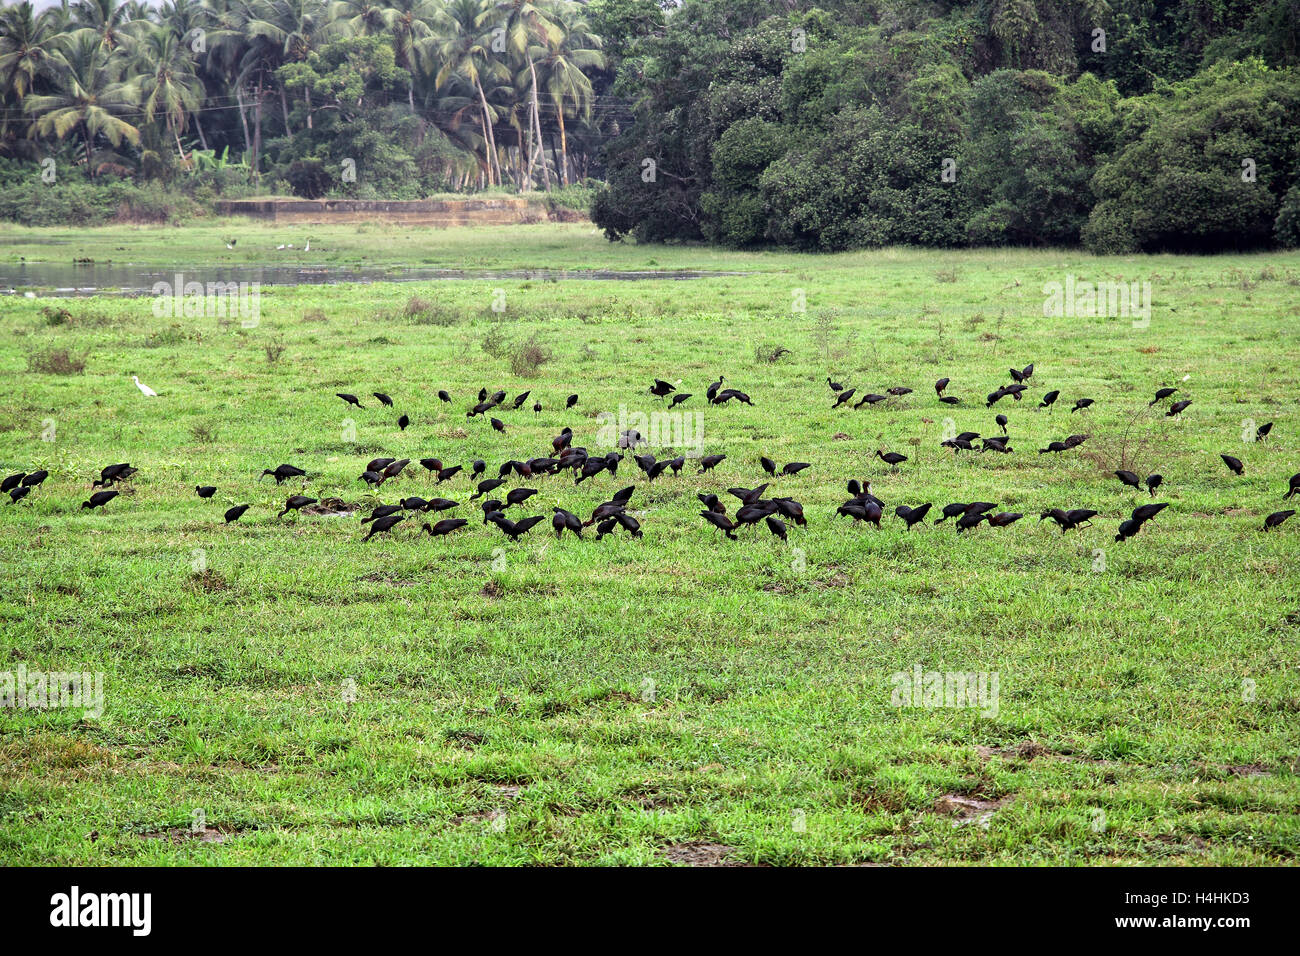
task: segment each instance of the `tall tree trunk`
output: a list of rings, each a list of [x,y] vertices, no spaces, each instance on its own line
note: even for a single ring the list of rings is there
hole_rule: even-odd
[[[259,77],[255,107],[254,124],[253,157],[251,167],[254,178],[260,182],[260,156],[262,137],[262,119],[265,90]]]
[[[312,112],[311,104],[310,87],[307,85],[304,89],[305,95],[305,101],[307,120],[307,129],[310,130],[313,128]]]
[[[560,166],[561,187],[569,185],[568,168],[567,139],[564,118],[563,100],[561,100],[557,109],[559,126],[561,159]]]
[[[497,184],[500,184],[500,175],[499,162],[496,158],[496,148],[493,127],[489,109],[484,92],[478,79],[475,77],[475,86],[479,94],[485,133],[485,148],[488,152],[488,159],[489,171],[491,171],[494,162],[496,162],[496,174]]]
[[[206,151],[210,148],[209,147],[204,131],[201,124],[198,112],[196,111],[193,115],[196,128],[200,141],[202,149]]]
[[[169,124],[173,133],[178,151],[179,157],[183,164],[185,160],[185,154],[181,142],[179,138],[178,125],[173,122],[169,123]]]
[[[532,107],[536,131],[539,157],[542,163],[544,186],[545,191],[551,191],[551,180],[543,143],[537,89],[537,77],[533,60],[530,54],[528,58],[532,84]]]
[[[237,85],[236,90],[236,96],[243,133],[245,147],[244,151],[246,156],[251,153],[251,142],[245,102],[243,96],[243,89],[242,85]]]
[[[289,112],[286,92],[282,84],[279,89],[282,106],[284,126],[286,135],[292,136],[292,132],[289,121]]]

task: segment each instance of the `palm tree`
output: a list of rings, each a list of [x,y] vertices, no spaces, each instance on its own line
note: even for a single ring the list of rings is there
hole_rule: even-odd
[[[575,4],[566,3],[557,9],[557,24],[562,32],[562,38],[558,44],[547,52],[545,57],[539,64],[545,77],[545,86],[555,108],[559,128],[561,152],[559,170],[562,185],[568,185],[568,154],[565,115],[571,101],[574,114],[590,122],[594,91],[590,80],[583,71],[592,68],[603,68],[605,61],[599,50],[602,45],[601,39],[592,33],[580,7]]]
[[[36,15],[31,3],[25,0],[17,5],[0,10],[0,90],[12,94],[20,102],[31,90],[38,76],[48,71],[61,42],[57,13],[51,9]]]
[[[246,37],[253,41],[250,53],[263,61],[262,68],[269,72],[286,63],[300,62],[341,31],[331,17],[327,0],[250,0],[242,5],[238,21]],[[280,91],[286,131],[290,133],[287,97],[282,86]],[[306,99],[307,129],[313,128],[309,86],[303,91]]]
[[[412,77],[408,92],[408,103],[414,112],[414,87],[420,62],[419,45],[434,34],[433,24],[440,17],[441,7],[437,0],[392,0],[386,12],[386,23],[392,34],[396,65],[411,72]]]
[[[23,103],[28,113],[36,117],[28,134],[62,139],[74,131],[81,134],[89,175],[95,176],[93,141],[101,135],[116,147],[124,140],[138,146],[140,130],[123,119],[136,108],[132,87],[120,79],[123,63],[94,33],[78,31],[57,57],[50,82],[55,92],[47,95],[28,95]]]
[[[387,8],[370,0],[336,0],[332,5],[332,14],[346,29],[353,36],[369,36],[381,33],[386,29]]]
[[[525,188],[531,185],[531,169],[535,158],[541,158],[545,189],[550,190],[550,174],[541,151],[538,81],[535,66],[534,55],[538,47],[548,49],[562,40],[561,32],[540,5],[529,0],[488,0],[488,4],[478,17],[479,26],[493,25],[503,30],[507,49],[527,63],[527,80],[522,85],[517,79],[516,86],[530,91],[531,115],[529,126],[529,142],[528,173],[525,179]]]
[[[72,22],[77,32],[87,32],[97,37],[110,52],[124,47],[129,48],[134,41],[134,32],[137,25],[138,8],[130,2],[119,4],[118,0],[78,0],[71,6]]]
[[[194,71],[194,63],[187,48],[176,34],[165,28],[155,28],[137,46],[136,68],[139,72],[132,82],[147,121],[151,123],[158,112],[163,113],[166,129],[171,133],[182,161],[186,157],[178,134],[187,127],[189,115],[197,113],[202,103],[203,84]]]
[[[450,0],[443,9],[439,27],[443,32],[436,45],[436,51],[440,66],[436,73],[435,88],[441,90],[452,77],[459,77],[471,85],[479,100],[488,185],[500,183],[501,175],[493,128],[495,117],[483,89],[483,79],[498,77],[505,71],[503,65],[492,56],[489,37],[484,35],[478,24],[481,8],[480,0]],[[426,52],[435,49],[435,44],[429,43],[422,47]]]

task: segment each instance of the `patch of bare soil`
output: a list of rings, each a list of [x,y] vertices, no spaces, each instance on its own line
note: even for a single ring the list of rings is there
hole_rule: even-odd
[[[180,845],[190,842],[217,843],[224,843],[229,837],[237,835],[238,831],[230,827],[213,827],[204,826],[197,828],[172,828],[165,831],[149,832],[140,834],[142,839],[153,839],[166,840],[175,845]]]
[[[323,499],[311,505],[306,506],[301,509],[301,513],[311,515],[333,517],[353,515],[357,510],[358,506],[352,503],[348,503],[339,498],[332,497]]]
[[[708,842],[688,842],[661,847],[659,853],[671,862],[681,865],[701,867],[738,867],[746,864],[729,857],[736,849],[731,846]]]
[[[958,826],[973,823],[987,830],[994,812],[1011,802],[1010,795],[996,799],[989,799],[971,795],[947,794],[937,798],[934,808],[936,812],[954,817],[953,825]]]

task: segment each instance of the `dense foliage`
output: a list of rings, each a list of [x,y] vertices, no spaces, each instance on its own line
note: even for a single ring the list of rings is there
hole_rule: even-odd
[[[1300,210],[1300,0],[1003,0],[932,2],[821,0],[816,5],[790,0],[777,6],[758,0],[686,0],[670,17],[646,20],[623,45],[614,92],[634,103],[634,117],[606,147],[606,189],[597,195],[593,215],[611,239],[630,234],[642,240],[704,239],[737,246],[768,242],[823,251],[898,242],[929,246],[1084,243],[1100,251],[1245,248],[1296,244]],[[629,26],[638,0],[621,0]]]

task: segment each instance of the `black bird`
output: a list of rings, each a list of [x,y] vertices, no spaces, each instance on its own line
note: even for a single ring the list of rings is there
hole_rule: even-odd
[[[443,463],[440,459],[434,458],[424,458],[419,460],[421,465],[431,472],[437,472],[441,471],[443,467]]]
[[[1154,492],[1163,482],[1163,476],[1159,474],[1149,474],[1145,482],[1151,496],[1154,497]]]
[[[476,493],[468,500],[475,500],[491,492],[505,483],[504,479],[496,478],[498,479],[490,479],[479,482],[476,488]]]
[[[1119,525],[1118,532],[1115,537],[1115,542],[1122,542],[1135,535],[1141,530],[1142,522],[1130,519],[1124,521]]]
[[[1128,470],[1118,470],[1113,473],[1120,479],[1123,484],[1130,486],[1136,489],[1140,487],[1140,479],[1138,475]]]
[[[1003,512],[987,517],[989,525],[993,527],[1007,527],[1024,516],[1020,513]]]
[[[565,407],[567,409],[574,407],[578,403],[579,397],[576,393],[568,396]]]
[[[718,380],[708,386],[706,393],[706,398],[711,404],[716,396],[716,395],[724,380],[724,376],[720,376]]]
[[[390,464],[396,460],[395,458],[385,457],[379,457],[371,460],[366,466],[366,470],[371,471],[381,472]]]
[[[950,378],[944,377],[936,381],[934,387],[937,395],[942,397],[942,393],[950,383]]]
[[[1051,441],[1047,448],[1039,449],[1038,454],[1053,453],[1059,453],[1069,449],[1067,443],[1060,441]]]
[[[1295,509],[1281,511],[1275,512],[1266,517],[1264,525],[1264,530],[1269,530],[1280,526],[1282,523],[1295,514]]]
[[[6,493],[21,484],[26,477],[26,473],[21,472],[6,477],[0,484],[0,493]]]
[[[966,512],[956,521],[956,529],[959,534],[964,531],[975,527],[984,520],[989,519],[989,515],[979,512]]]
[[[427,510],[428,502],[424,499],[417,496],[405,498],[400,499],[399,504],[402,509],[414,511],[422,511]]]
[[[806,526],[807,522],[801,504],[793,499],[788,498],[777,498],[773,499],[777,509],[783,517],[793,520],[798,526]]]
[[[1011,378],[1017,383],[1022,383],[1025,377],[1021,371],[1012,367],[1009,371]]]
[[[480,505],[484,517],[483,525],[487,523],[491,515],[502,510],[502,503],[496,499],[490,499],[485,501]]]
[[[1061,529],[1063,533],[1073,527],[1069,517],[1068,512],[1060,508],[1054,508],[1040,513],[1040,522],[1050,517]]]
[[[119,495],[119,491],[113,490],[95,492],[87,501],[82,503],[82,509],[86,508],[93,509],[98,507],[102,507]],[[19,500],[14,497],[14,501]]]
[[[232,507],[225,511],[224,516],[225,523],[232,523],[238,521],[241,516],[246,512],[250,505],[245,504]]]
[[[1172,404],[1168,412],[1166,412],[1166,417],[1172,417],[1179,416],[1192,403],[1191,400],[1181,400]]]
[[[883,514],[883,509],[877,501],[871,500],[864,500],[862,503],[862,520],[866,523],[873,523],[879,530],[881,526],[880,521]]]
[[[865,520],[866,514],[865,510],[868,502],[862,500],[854,499],[842,504],[837,510],[835,515],[848,517],[855,521],[861,521]]]
[[[835,401],[831,407],[833,409],[849,401],[856,391],[855,387],[841,391],[837,396]]]
[[[873,405],[887,400],[888,396],[875,393],[868,393],[861,398],[854,408],[859,408],[865,404],[869,404]]]
[[[439,470],[436,483],[440,484],[445,481],[451,479],[464,468],[460,465],[455,465]]]
[[[787,541],[787,526],[782,520],[772,515],[767,515],[765,521],[771,533],[779,538],[783,541]]]
[[[31,493],[31,487],[20,485],[11,489],[9,493],[11,499],[11,503],[16,503]]]
[[[1085,525],[1091,526],[1091,518],[1097,516],[1099,512],[1091,509],[1072,509],[1065,513],[1070,528],[1082,527]]]
[[[843,391],[844,387],[841,383],[834,382],[828,376],[827,383],[832,391],[837,393]]]
[[[612,533],[618,523],[616,517],[611,517],[601,522],[597,527],[597,533],[596,540],[599,541],[605,536]]]
[[[969,514],[976,513],[984,513],[990,511],[996,507],[995,503],[977,501],[967,504],[964,509],[965,513]]]
[[[641,538],[644,534],[640,529],[640,523],[633,517],[623,512],[619,512],[614,515],[614,519],[634,538]]]
[[[998,414],[995,418],[995,422],[1000,426],[1004,434],[1008,434],[1007,425],[1008,427],[1009,420],[1005,414]]]
[[[768,488],[768,483],[765,483],[752,489],[738,488],[740,487],[728,489],[728,493],[737,498],[745,504],[752,504],[760,500],[763,493]]]
[[[217,490],[216,486],[196,486],[196,492],[199,497],[204,499],[211,498]]]
[[[513,404],[513,408],[517,410],[522,407],[523,404],[529,396],[531,392],[529,390],[515,397]]]
[[[367,517],[362,519],[362,524],[381,518],[399,513],[404,509],[404,505],[380,505],[374,509],[372,513]]]
[[[1290,478],[1288,490],[1284,495],[1284,499],[1290,498],[1300,492],[1300,472]]]
[[[891,466],[892,469],[896,471],[901,463],[908,460],[907,456],[894,452],[884,453],[878,449],[876,456]]]
[[[1131,519],[1141,524],[1152,519],[1162,511],[1168,507],[1168,503],[1154,503],[1140,506],[1132,511]]]
[[[725,515],[709,510],[698,513],[707,521],[718,529],[722,530],[725,536],[732,540],[738,540],[733,532],[736,525]]]
[[[1004,387],[996,390],[986,396],[986,407],[990,407],[1003,398],[1008,394]]]
[[[1094,400],[1089,398],[1081,398],[1076,401],[1071,411],[1071,413],[1084,409],[1094,404]]]
[[[285,509],[277,515],[277,518],[281,518],[290,511],[296,511],[305,506],[316,503],[317,499],[312,498],[302,495],[294,495],[287,499]]]
[[[472,474],[476,477],[486,471],[486,465],[484,461],[475,459],[471,464]]]
[[[753,404],[748,394],[738,390],[729,388],[719,392],[713,402],[715,404],[721,405],[734,398],[738,401],[743,404],[752,406]]]
[[[693,396],[691,393],[678,393],[670,398],[670,408],[673,408],[684,402]]]
[[[1034,373],[1034,364],[1031,363],[1021,370],[1022,380],[1027,381],[1031,378]]]
[[[458,502],[448,499],[439,497],[429,500],[426,510],[433,512],[439,512],[452,509],[460,506]]]
[[[726,507],[716,494],[710,493],[700,493],[696,496],[705,506],[709,510],[721,514],[726,514]]]
[[[1151,407],[1162,400],[1169,397],[1178,392],[1178,388],[1174,387],[1164,387],[1157,390],[1153,399],[1147,407]]]
[[[391,462],[385,466],[382,472],[385,478],[394,478],[398,476],[406,466],[410,463],[410,459],[399,459]]]
[[[939,400],[945,404],[952,405],[956,405],[960,403],[960,399],[954,396],[941,396]]]
[[[450,403],[452,399],[449,393],[445,390],[439,390],[437,393],[437,397],[441,400],[446,403]]]
[[[386,532],[400,522],[406,519],[406,515],[394,514],[382,517],[374,520],[369,531],[362,539],[362,543],[367,541],[376,534]]]
[[[127,463],[119,463],[104,467],[101,471],[101,476],[99,480],[92,482],[92,487],[102,486],[107,487],[118,481],[124,481],[136,474],[138,470]]]
[[[578,538],[582,538],[582,522],[575,514],[559,507],[553,507],[552,525],[558,540],[566,529],[572,531]]]
[[[700,466],[699,473],[707,472],[711,470],[728,457],[724,454],[707,455],[700,459]]]
[[[409,417],[404,412],[399,418],[397,423],[403,432],[410,423]]]
[[[540,401],[534,403],[533,407],[534,415],[538,414],[542,410],[542,406]]]
[[[459,528],[463,527],[468,523],[467,519],[461,518],[450,518],[441,520],[431,526],[427,523],[422,524],[422,529],[426,531],[432,536],[436,537],[446,535]]]
[[[290,478],[306,476],[306,472],[298,467],[287,464],[281,464],[273,470],[264,470],[259,478],[270,474],[275,480],[277,485]]]
[[[768,501],[762,501],[751,504],[746,504],[736,511],[735,522],[737,526],[746,525],[754,525],[767,516],[776,513],[777,508],[774,502]]]
[[[349,393],[336,393],[336,395],[347,403],[354,405],[359,408],[364,408],[361,405],[357,396]]]
[[[952,503],[945,506],[942,510],[942,517],[936,520],[935,524],[941,523],[945,520],[965,514],[968,505],[964,503]]]
[[[505,433],[505,426],[503,422],[496,418],[490,418],[491,427],[496,431],[501,433]]]
[[[911,507],[904,505],[898,506],[895,510],[895,515],[905,521],[908,531],[916,524],[922,521],[931,508],[931,503],[928,502],[916,507]]]
[[[1049,407],[1053,405],[1059,396],[1059,390],[1052,390],[1044,394],[1039,406],[1041,408]]]
[[[801,471],[812,466],[810,463],[802,462],[789,462],[781,469],[781,474],[785,476],[791,476],[796,475]]]
[[[663,380],[655,379],[653,384],[649,390],[652,395],[661,398],[676,390],[673,385]]]
[[[1229,455],[1221,454],[1220,457],[1228,468],[1234,473],[1239,476],[1244,476],[1244,465],[1239,459]]]
[[[1256,432],[1255,441],[1260,442],[1266,439],[1273,426],[1272,421],[1258,427]]]
[[[485,387],[481,387],[479,391],[477,401],[482,402],[487,399],[487,391]]]
[[[367,469],[356,479],[364,481],[372,486],[376,486],[380,485],[385,481],[385,477],[382,471],[376,471]]]
[[[524,502],[534,495],[538,493],[536,489],[524,488],[517,488],[511,490],[506,497],[506,506],[509,507]]]
[[[21,481],[22,486],[27,487],[37,487],[42,484],[49,474],[47,470],[41,469],[27,475]]]
[[[910,387],[900,386],[893,386],[886,390],[888,394],[895,397],[901,397],[914,391]]]
[[[537,524],[545,520],[543,515],[530,516],[513,523],[499,511],[488,517],[513,541],[518,541],[519,538]]]
[[[391,397],[386,394],[377,392],[371,393],[385,406],[392,406],[393,404]]]

